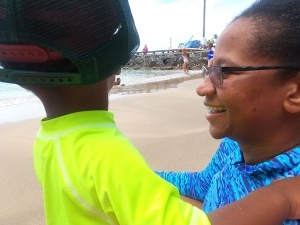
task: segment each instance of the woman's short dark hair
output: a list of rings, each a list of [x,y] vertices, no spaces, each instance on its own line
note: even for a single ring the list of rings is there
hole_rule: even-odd
[[[239,19],[249,19],[253,24],[251,30],[253,37],[249,42],[251,46],[250,54],[254,56],[265,57],[273,59],[282,65],[300,66],[300,0],[258,0],[233,20],[233,22]]]

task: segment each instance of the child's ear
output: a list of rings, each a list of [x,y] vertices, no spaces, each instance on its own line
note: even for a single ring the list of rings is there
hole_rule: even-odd
[[[298,75],[291,79],[292,82],[289,82],[289,86],[286,99],[285,100],[283,103],[283,106],[287,112],[292,113],[300,113],[300,73],[299,71]]]

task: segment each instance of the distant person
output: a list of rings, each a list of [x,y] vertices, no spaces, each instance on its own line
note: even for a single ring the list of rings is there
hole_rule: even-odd
[[[212,58],[209,60],[208,61],[207,67],[211,67],[213,64],[213,58]]]
[[[145,43],[143,50],[141,51],[145,54],[149,53],[148,52],[148,48],[146,44]]]
[[[114,85],[120,85],[121,81],[121,79],[119,77],[115,80]]]
[[[189,70],[188,69],[189,59],[189,55],[186,49],[183,49],[182,51],[183,63],[182,67],[185,74],[188,75]]]
[[[206,50],[207,49],[207,45],[205,43],[202,45],[202,49]]]
[[[209,67],[213,65],[213,61],[214,51],[215,50],[213,45],[214,44],[210,42],[208,45],[208,64],[207,66]]]

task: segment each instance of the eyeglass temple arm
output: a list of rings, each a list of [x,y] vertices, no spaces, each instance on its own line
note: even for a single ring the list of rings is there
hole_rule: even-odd
[[[272,66],[274,67],[268,66],[255,66],[257,67],[250,66],[246,66],[244,67],[221,67],[222,71],[222,72],[233,71],[247,71],[260,70],[264,70],[281,69],[285,69],[300,70],[300,67],[288,66]]]

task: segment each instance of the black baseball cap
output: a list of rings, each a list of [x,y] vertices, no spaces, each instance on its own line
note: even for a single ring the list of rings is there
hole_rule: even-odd
[[[63,59],[67,59],[76,67],[78,72],[46,72],[26,70],[20,70],[13,68],[6,68],[0,69],[0,81],[22,85],[44,86],[47,87],[89,85],[105,79],[123,66],[126,65],[139,46],[139,37],[133,19],[128,0],[8,0],[0,0],[0,62],[13,62],[19,64],[41,63]]]

